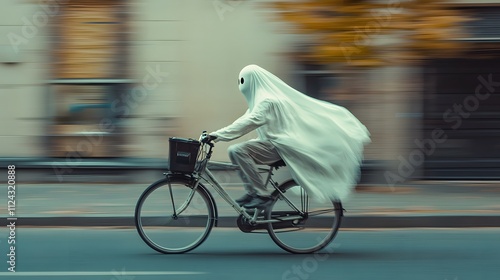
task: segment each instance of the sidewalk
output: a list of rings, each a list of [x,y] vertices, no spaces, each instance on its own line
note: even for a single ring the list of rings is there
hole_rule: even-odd
[[[490,183],[419,182],[395,187],[366,185],[360,185],[350,199],[344,203],[345,215],[342,225],[343,228],[382,228],[405,227],[500,227],[500,184]],[[137,200],[148,184],[98,184],[73,183],[69,184],[18,184],[16,190],[16,214],[18,226],[133,226],[134,209]],[[217,203],[219,214],[219,226],[235,227],[236,213],[216,192],[210,189]],[[225,188],[232,197],[237,198],[243,194],[243,188],[235,186]],[[7,197],[2,195],[0,210],[2,216],[7,217]],[[1,225],[7,224],[7,219],[2,219]]]

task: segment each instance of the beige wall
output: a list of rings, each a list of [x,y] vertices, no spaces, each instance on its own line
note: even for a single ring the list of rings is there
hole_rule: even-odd
[[[245,65],[255,63],[281,76],[286,80],[290,71],[286,60],[282,54],[291,45],[289,36],[277,35],[275,27],[257,6],[258,1],[219,1],[224,4],[234,3],[225,12],[217,11],[212,1],[178,1],[151,0],[138,2],[136,18],[133,24],[135,31],[133,59],[136,63],[136,71],[140,72],[144,65],[152,65],[159,64],[170,73],[172,78],[156,90],[139,110],[146,112],[138,119],[134,120],[138,127],[156,127],[146,133],[138,133],[138,128],[131,142],[137,155],[151,157],[159,154],[166,155],[168,136],[191,137],[196,139],[203,130],[212,131],[229,124],[246,111],[246,103],[237,86],[238,73]],[[214,153],[214,159],[227,160],[226,151],[228,143],[220,143]],[[171,116],[179,116],[178,120],[174,122],[162,121],[154,118],[167,118]],[[251,134],[239,140],[245,140],[256,136]],[[149,109],[154,108],[154,115]]]
[[[247,64],[259,64],[294,86],[302,82],[293,78],[293,65],[283,54],[294,46],[295,37],[282,34],[283,28],[269,19],[269,15],[257,6],[264,1],[218,1],[220,3],[234,6],[219,6],[219,11],[213,6],[214,1],[196,0],[131,0],[131,29],[130,78],[136,80],[136,86],[140,86],[149,74],[150,69],[159,69],[163,72],[168,72],[168,77],[149,90],[147,97],[139,102],[127,119],[127,131],[126,156],[139,157],[167,157],[168,137],[173,136],[197,138],[202,130],[212,131],[229,124],[246,110],[246,104],[237,86],[238,72]],[[0,128],[0,156],[45,156],[45,148],[42,141],[47,123],[45,103],[48,77],[49,27],[40,27],[37,34],[24,45],[20,54],[21,64],[0,64]],[[367,150],[367,158],[393,160],[406,149],[403,137],[412,137],[405,128],[408,121],[398,115],[408,109],[410,91],[403,81],[408,77],[396,77],[395,73],[404,73],[397,69],[385,69],[368,74],[366,92],[357,98],[358,105],[352,110],[369,127],[374,140]],[[9,42],[5,34],[12,32],[22,35],[23,17],[30,19],[41,9],[37,2],[29,1],[4,0],[0,15],[0,45],[9,46]],[[217,145],[214,160],[227,160],[226,150],[230,142]],[[235,141],[242,141],[256,136],[251,134]]]
[[[136,102],[136,107],[127,117],[127,135],[126,156],[149,157],[167,156],[168,136],[197,137],[202,130],[214,130],[229,123],[245,111],[245,102],[237,88],[236,79],[241,68],[247,64],[257,63],[278,74],[288,73],[285,62],[279,53],[286,50],[287,44],[280,38],[285,36],[275,36],[272,28],[256,7],[257,2],[233,1],[221,1],[229,10],[219,14],[211,1],[131,0],[131,46],[130,59],[132,63],[129,76],[140,86],[149,74],[149,69],[159,69],[163,72],[168,72],[168,78],[163,80],[155,87],[150,89],[146,99]],[[50,77],[50,25],[35,25],[36,31],[29,39],[23,33],[23,17],[33,22],[34,17],[48,14],[37,1],[3,0],[0,12],[0,58],[6,60],[19,59],[19,63],[13,64],[0,63],[0,124],[2,129],[0,133],[0,156],[46,156],[46,148],[43,144],[47,122],[47,81]],[[17,56],[13,52],[7,35],[12,32],[25,39]],[[215,157],[225,157],[225,147],[221,144]]]
[[[39,25],[29,31],[28,36],[23,35],[23,17],[31,22],[39,9],[37,5],[15,0],[3,0],[0,12],[0,127],[0,156],[7,157],[42,156],[45,150],[41,148],[46,123],[44,82],[47,78],[47,52],[48,48],[47,33],[47,26]],[[14,34],[22,38],[23,43],[18,46],[19,52],[14,51],[9,38]],[[17,61],[20,63],[4,63]]]

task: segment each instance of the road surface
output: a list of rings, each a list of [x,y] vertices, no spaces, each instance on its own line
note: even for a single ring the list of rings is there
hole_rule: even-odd
[[[0,279],[52,280],[57,279],[145,280],[156,279],[250,279],[254,280],[277,279],[299,280],[312,279],[363,279],[431,280],[500,279],[500,229],[451,229],[341,230],[332,244],[320,253],[309,255],[293,255],[278,248],[266,234],[244,234],[235,229],[215,228],[206,242],[193,251],[180,255],[164,255],[154,251],[144,244],[134,229],[103,228],[16,228],[15,273],[8,272],[9,262],[8,232],[0,232],[0,247],[3,258]]]

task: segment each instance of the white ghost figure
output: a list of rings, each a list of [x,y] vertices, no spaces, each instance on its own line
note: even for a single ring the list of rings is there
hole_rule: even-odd
[[[345,200],[357,183],[365,145],[370,142],[370,135],[366,127],[352,114],[346,108],[310,97],[296,90],[268,71],[256,65],[248,65],[242,69],[239,75],[239,88],[248,103],[248,109],[245,114],[228,126],[210,134],[217,137],[217,141],[228,141],[236,139],[254,130],[257,131],[259,139],[270,141],[276,148],[280,156],[288,166],[294,180],[306,189],[309,194],[321,200]]]

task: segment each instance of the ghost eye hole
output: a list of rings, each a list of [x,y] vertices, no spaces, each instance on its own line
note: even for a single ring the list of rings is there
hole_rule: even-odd
[[[243,84],[244,83],[244,79],[242,76],[240,80],[239,78],[239,82],[238,80],[239,84]]]

